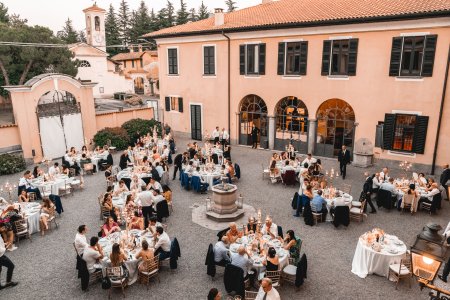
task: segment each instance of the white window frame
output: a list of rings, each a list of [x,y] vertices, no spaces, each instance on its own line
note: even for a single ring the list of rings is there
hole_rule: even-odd
[[[262,43],[259,41],[257,42],[247,42],[243,45],[245,45],[245,76],[250,78],[251,77],[258,77],[260,76],[259,71],[259,45]],[[246,71],[248,71],[248,60],[247,62],[248,56],[248,45],[255,45],[255,56],[254,60],[255,66],[255,70],[254,74],[250,74]]]
[[[432,33],[428,32],[412,32],[410,33],[401,33],[400,36],[402,39],[402,45],[400,59],[400,64],[398,72],[398,76],[395,77],[397,82],[398,81],[423,81],[422,72],[423,67],[423,63],[425,55],[422,55],[422,59],[420,67],[420,75],[418,76],[413,76],[401,75],[403,58],[404,42],[405,37],[415,37],[422,36],[425,38],[423,51],[425,51],[426,43],[426,37]]]
[[[179,95],[168,95],[167,97],[171,98],[170,99],[170,111],[166,111],[166,112],[171,113],[176,113],[181,114],[181,111],[180,113],[178,108],[178,110],[174,110],[172,106],[172,98],[177,98],[177,102],[179,97],[180,98],[182,97]]]
[[[179,64],[180,59],[180,55],[179,46],[170,46],[172,47],[167,47],[167,75],[170,76],[175,76],[175,77],[180,75],[180,62]],[[173,50],[174,48],[177,52],[177,74],[170,74],[169,63],[169,50]]]
[[[217,48],[216,44],[206,44],[202,45],[202,72],[203,78],[216,78],[217,76]],[[205,65],[204,59],[205,51],[205,47],[214,47],[214,72],[215,70],[214,74],[204,74],[204,63]]]

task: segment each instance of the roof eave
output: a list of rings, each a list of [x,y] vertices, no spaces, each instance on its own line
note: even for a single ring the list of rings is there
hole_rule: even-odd
[[[274,24],[254,26],[231,28],[223,28],[199,31],[169,34],[164,34],[151,36],[147,35],[142,36],[143,38],[154,39],[160,39],[178,37],[204,35],[223,33],[243,32],[265,30],[271,30],[291,28],[301,28],[323,26],[346,25],[353,24],[399,21],[430,18],[445,17],[445,16],[450,17],[450,11],[432,11],[434,12],[405,14],[401,15],[371,17],[342,19],[308,22]]]

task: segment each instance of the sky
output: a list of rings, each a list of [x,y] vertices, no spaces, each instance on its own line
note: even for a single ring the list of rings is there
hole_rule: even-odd
[[[85,29],[84,18],[82,10],[92,5],[94,1],[90,0],[1,0],[9,9],[9,13],[19,14],[23,18],[27,18],[30,25],[39,25],[49,27],[55,32],[62,29],[64,23],[67,18],[71,19],[76,29],[81,30]],[[212,11],[215,8],[225,8],[225,0],[203,0],[206,6]],[[157,11],[166,5],[166,0],[145,0],[148,7],[153,8]],[[255,5],[261,3],[261,0],[235,0],[237,8],[243,8]],[[97,5],[103,8],[107,9],[112,2],[116,10],[119,6],[120,0],[97,0]],[[200,5],[202,0],[185,0],[189,8],[195,7],[197,9]],[[142,0],[127,0],[130,9],[137,9]],[[177,10],[179,6],[179,0],[171,0]]]

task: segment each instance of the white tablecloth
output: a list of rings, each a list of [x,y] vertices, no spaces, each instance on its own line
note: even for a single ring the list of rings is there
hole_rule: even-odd
[[[28,221],[28,230],[31,235],[40,231],[39,220],[40,222],[40,204],[37,202],[29,202],[27,203],[15,203],[14,206],[15,206],[17,210],[20,204],[20,214],[25,217]],[[0,207],[0,212],[1,214],[4,209],[8,206],[2,206],[4,207]],[[22,214],[25,213],[25,215]]]
[[[389,265],[400,262],[402,258],[405,254],[407,249],[405,244],[399,245],[393,244],[397,237],[391,236],[385,239],[390,243],[385,245],[381,251],[382,252],[377,252],[367,245],[365,243],[361,238],[359,238],[353,260],[352,265],[352,272],[361,278],[365,278],[368,274],[376,274],[382,276],[387,277],[389,273]],[[390,253],[389,249],[395,249],[398,253]]]
[[[39,188],[40,192],[50,190],[52,194],[57,195],[59,195],[59,188],[64,188],[66,184],[67,185],[71,185],[70,184],[74,179],[75,178],[70,178],[66,176],[63,176],[59,177],[54,180],[45,182],[41,180],[37,181],[36,180],[32,181],[32,185],[38,188]]]

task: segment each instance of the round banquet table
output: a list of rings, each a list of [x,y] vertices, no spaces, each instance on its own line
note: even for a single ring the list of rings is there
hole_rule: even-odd
[[[217,179],[221,178],[222,175],[221,172],[216,170],[216,171],[209,173],[211,172],[206,172],[204,171],[200,172],[201,178],[203,180],[207,183],[209,184],[208,189],[211,190],[214,180]]]
[[[136,241],[136,247],[133,249],[125,249],[125,255],[127,256],[127,260],[124,263],[129,272],[128,283],[130,285],[134,284],[138,278],[138,267],[140,263],[141,259],[136,259],[136,255],[138,254],[141,249],[141,244],[144,238],[148,243],[150,248],[154,248],[154,242],[153,237],[150,233],[146,231],[134,230],[130,230],[129,233],[130,236],[134,236]],[[105,275],[106,271],[105,268],[111,266],[110,255],[113,243],[119,243],[121,239],[126,235],[126,231],[120,231],[112,234],[99,240],[99,244],[103,247],[104,257],[101,262],[102,267]]]
[[[20,214],[22,214],[22,216],[28,220],[28,230],[31,235],[40,231],[40,227],[39,223],[40,219],[40,212],[41,208],[39,203],[35,202],[29,202],[27,203],[14,203],[14,205],[17,210],[20,205]],[[0,207],[0,214],[4,209],[8,206],[3,206],[5,207]]]
[[[68,177],[65,175],[59,175],[53,180],[47,181],[43,181],[43,179],[41,178],[33,179],[32,181],[32,185],[39,189],[41,192],[44,191],[50,190],[51,194],[58,195],[59,195],[59,188],[64,188],[66,184],[67,185],[70,185],[74,179],[73,177]]]
[[[265,235],[261,237],[269,246],[273,246],[276,250],[279,257],[279,269],[281,270],[289,264],[289,251],[282,248],[282,242],[277,239],[272,239],[269,235]],[[253,239],[254,234],[249,234],[251,235],[241,237],[243,238],[238,239],[236,243],[231,244],[229,249],[231,253],[237,253],[238,248],[242,245],[249,247]],[[265,266],[261,262],[265,260],[265,256],[261,257],[259,253],[259,248],[258,251],[252,251],[252,259],[254,263],[252,267],[257,270],[257,275],[258,275],[265,270]]]
[[[389,235],[385,235],[385,243],[387,240],[387,244],[384,244],[380,252],[375,251],[371,246],[367,245],[365,241],[361,238],[359,238],[353,260],[352,265],[352,272],[361,278],[365,278],[367,275],[372,274],[388,277],[390,264],[399,263],[407,251],[406,245],[395,236]]]
[[[347,206],[350,208],[351,208],[351,204],[353,200],[353,197],[349,194],[341,192],[339,193],[343,196],[339,197],[329,198],[324,198],[327,203],[327,210],[330,212],[331,207],[335,206],[334,205],[334,201],[340,199],[338,200],[343,199],[346,206]],[[332,214],[328,213],[326,219],[327,217],[327,221],[331,221],[332,220],[332,216],[330,215]]]

